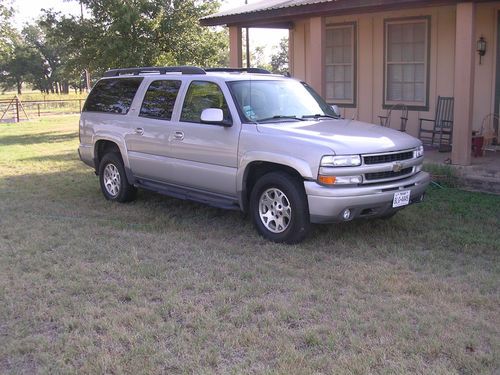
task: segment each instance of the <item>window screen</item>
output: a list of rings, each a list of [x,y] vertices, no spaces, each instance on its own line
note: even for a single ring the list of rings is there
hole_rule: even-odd
[[[326,100],[332,102],[342,104],[354,104],[355,82],[355,37],[355,24],[346,24],[348,25],[328,26],[326,30],[325,68],[326,78]]]
[[[121,114],[126,114],[129,110],[137,90],[143,78],[118,78],[116,79],[107,79],[101,80],[95,85],[86,101],[83,111],[96,112],[101,112]]]
[[[140,116],[157,119],[171,120],[173,110],[178,92],[181,85],[181,81],[169,80],[158,80],[151,83],[145,95],[140,112]]]
[[[211,108],[218,108],[223,110],[224,118],[224,122],[231,123],[231,116],[224,96],[219,86],[215,83],[202,81],[193,81],[190,85],[184,101],[181,117],[181,121],[200,123],[201,114],[204,109]]]
[[[389,104],[400,103],[415,105],[425,106],[427,102],[427,89],[428,45],[428,25],[429,23],[427,19],[386,22],[386,83],[385,102]]]

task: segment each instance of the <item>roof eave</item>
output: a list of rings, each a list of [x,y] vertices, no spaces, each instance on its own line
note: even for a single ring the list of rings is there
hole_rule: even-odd
[[[260,24],[272,24],[278,22],[288,22],[292,19],[304,18],[318,16],[327,13],[335,13],[335,15],[341,15],[361,13],[367,13],[394,10],[421,7],[432,7],[455,4],[461,1],[458,0],[370,0],[351,0],[348,2],[326,2],[278,8],[228,15],[211,17],[207,17],[200,19],[200,24],[204,26],[233,25],[244,26],[258,26]],[[491,0],[475,0],[475,2],[489,1]]]

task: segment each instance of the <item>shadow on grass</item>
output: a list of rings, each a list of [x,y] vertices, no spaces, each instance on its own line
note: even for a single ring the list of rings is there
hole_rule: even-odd
[[[162,234],[179,233],[197,246],[206,241],[213,245],[224,246],[228,243],[238,248],[272,250],[281,249],[288,252],[305,250],[312,253],[322,252],[337,256],[364,259],[373,259],[397,254],[411,257],[418,253],[434,251],[445,254],[485,255],[489,258],[495,257],[500,241],[498,232],[499,218],[495,206],[499,201],[487,195],[462,192],[455,190],[429,189],[427,202],[408,207],[389,220],[373,219],[326,225],[313,225],[311,234],[303,243],[296,246],[276,245],[265,240],[257,234],[248,216],[236,211],[228,211],[193,202],[173,198],[140,189],[136,202],[122,204],[106,201],[100,191],[98,179],[90,168],[78,167],[58,172],[6,177],[0,187],[1,208],[7,212],[11,209],[48,217],[56,221],[79,220],[84,225],[100,224],[116,229]],[[71,153],[47,157],[51,159],[72,158]]]
[[[51,132],[43,132],[43,133],[16,135],[4,136],[0,137],[0,144],[5,146],[16,145],[28,145],[44,143],[50,143],[65,142],[73,140],[79,136],[77,132],[63,134]]]
[[[40,156],[36,156],[24,158],[19,159],[19,161],[38,161],[47,162],[70,161],[80,161],[77,151],[73,151],[71,152],[67,152],[63,153],[55,154]]]

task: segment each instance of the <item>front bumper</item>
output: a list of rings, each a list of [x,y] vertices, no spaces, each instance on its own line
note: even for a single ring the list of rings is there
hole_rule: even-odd
[[[392,208],[393,197],[395,192],[410,190],[410,204],[422,201],[425,190],[430,182],[430,175],[425,172],[420,172],[410,177],[395,181],[389,183],[350,187],[327,187],[320,185],[314,181],[305,181],[304,184],[308,200],[311,222],[316,223],[328,223],[345,221],[342,214],[345,209],[350,209],[351,213],[349,220],[360,218],[377,217],[386,215],[406,207]]]

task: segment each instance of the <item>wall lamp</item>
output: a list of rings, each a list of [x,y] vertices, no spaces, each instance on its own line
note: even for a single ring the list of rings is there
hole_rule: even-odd
[[[482,61],[482,57],[485,55],[486,51],[486,41],[482,35],[477,42],[477,44],[476,49],[479,55],[480,59],[479,63],[480,65]]]

